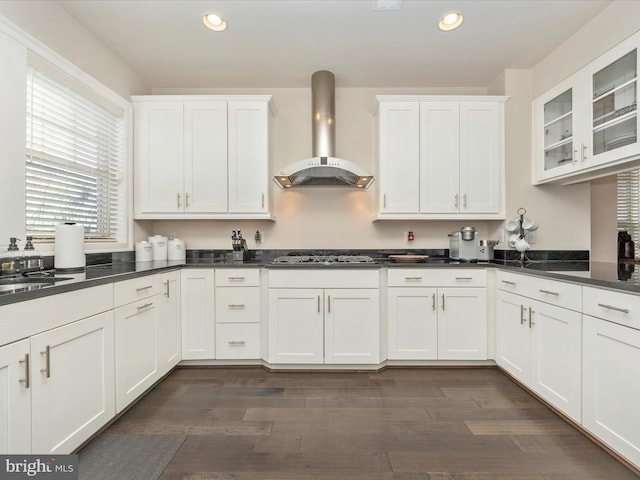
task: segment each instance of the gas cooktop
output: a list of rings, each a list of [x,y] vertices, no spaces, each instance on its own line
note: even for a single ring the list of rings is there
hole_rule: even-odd
[[[361,255],[289,255],[285,256],[280,256],[273,260],[273,263],[280,264],[326,264],[347,263],[351,264],[356,263],[375,263],[372,257]]]

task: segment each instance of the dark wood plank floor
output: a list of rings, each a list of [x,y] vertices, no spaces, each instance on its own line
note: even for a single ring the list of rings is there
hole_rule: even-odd
[[[175,371],[104,433],[167,434],[185,434],[186,439],[163,473],[160,479],[219,480],[282,480],[305,479],[332,480],[462,480],[516,479],[538,480],[638,479],[635,475],[496,369],[389,369],[379,373],[274,373],[258,368],[183,368]]]

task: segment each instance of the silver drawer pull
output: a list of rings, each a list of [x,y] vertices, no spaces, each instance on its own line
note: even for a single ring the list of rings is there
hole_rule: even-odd
[[[153,286],[151,285],[148,286],[136,288],[136,292],[140,292],[145,290],[153,288]]]
[[[539,292],[545,294],[553,295],[555,296],[559,296],[560,294],[559,292],[549,291],[550,290],[539,289]]]
[[[245,280],[245,277],[243,276],[236,276],[232,277],[228,277],[228,280],[231,281],[238,281]]]
[[[457,281],[462,280],[473,280],[473,277],[455,277],[456,282]]]
[[[608,309],[627,314],[630,313],[630,310],[625,308],[616,307],[611,305],[599,303],[597,305],[600,307]]]
[[[138,311],[140,311],[149,307],[153,306],[153,302],[149,303],[147,303],[143,305],[136,307]]]
[[[231,346],[243,346],[247,343],[243,340],[239,340],[239,341],[232,340],[227,343]]]
[[[414,280],[422,280],[423,277],[419,276],[414,276],[416,277],[405,277],[405,280],[409,280],[407,281]]]
[[[507,284],[512,286],[516,286],[516,282],[509,281],[503,280],[501,280],[502,283]]]
[[[41,355],[45,355],[45,368],[40,370],[40,372],[44,374],[48,378],[50,378],[51,373],[50,362],[50,347],[48,344],[45,348],[45,350],[40,352]]]
[[[25,356],[24,360],[20,360],[19,363],[21,364],[25,364],[25,378],[19,380],[20,383],[24,383],[24,385],[26,389],[30,388],[30,358],[28,352]]]
[[[239,309],[244,308],[247,306],[244,304],[228,304],[228,308],[233,309]]]

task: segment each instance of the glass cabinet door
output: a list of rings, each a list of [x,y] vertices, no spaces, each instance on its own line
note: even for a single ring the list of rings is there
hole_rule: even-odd
[[[544,170],[547,171],[572,162],[573,160],[573,144],[574,140],[573,133],[574,125],[573,92],[573,88],[570,88],[559,95],[547,102],[543,104],[544,132],[543,140],[544,152]]]
[[[635,49],[592,75],[592,122],[591,126],[593,157],[637,142],[637,52]]]

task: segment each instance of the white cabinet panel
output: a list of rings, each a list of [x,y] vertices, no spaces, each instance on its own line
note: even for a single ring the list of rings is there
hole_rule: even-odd
[[[54,453],[70,453],[94,433],[115,415],[114,342],[114,322],[112,311],[72,323],[31,337],[32,365],[32,450],[33,454]]]
[[[530,336],[527,317],[527,308],[523,303],[522,297],[505,292],[497,292],[497,329],[496,352],[496,363],[524,384],[529,382],[531,365],[530,356]]]
[[[259,323],[261,307],[260,302],[260,287],[216,287],[216,298],[215,313],[216,323]]]
[[[438,358],[445,360],[463,359],[467,360],[472,359],[487,360],[487,311],[486,290],[479,288],[438,288],[438,299],[440,303],[440,309],[438,313]]]
[[[216,324],[216,355],[217,359],[261,359],[260,340],[261,331],[259,323],[226,323],[226,324]]]
[[[181,282],[182,338],[182,358],[186,360],[191,359],[215,359],[215,330],[214,273],[214,269],[186,269],[181,271]]]
[[[181,333],[182,328],[181,321],[181,317],[180,286],[181,282],[180,271],[165,273],[160,276],[163,290],[159,300],[158,319],[158,361],[159,375],[162,376],[174,367],[181,359],[182,350]]]
[[[27,339],[0,347],[0,454],[25,454],[31,452],[31,387],[29,383],[29,378],[30,341]]]
[[[388,335],[389,349],[388,356],[390,360],[403,359],[410,359],[433,360],[437,359],[438,349],[436,297],[436,288],[388,288],[388,307]]]

